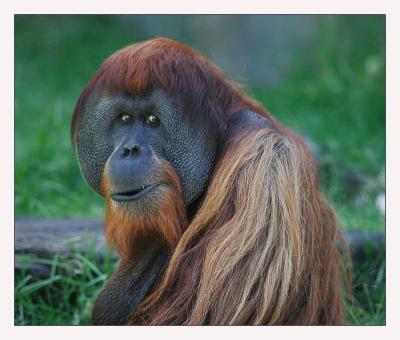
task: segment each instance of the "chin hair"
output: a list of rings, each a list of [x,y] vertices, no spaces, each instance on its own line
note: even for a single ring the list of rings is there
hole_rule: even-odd
[[[102,178],[102,192],[105,198],[106,211],[105,214],[105,232],[107,243],[116,249],[123,261],[131,261],[136,259],[147,245],[158,238],[163,242],[171,249],[175,247],[179,240],[186,225],[186,210],[182,195],[180,180],[173,167],[167,162],[155,157],[154,182],[160,184],[151,192],[136,201],[124,202],[117,202],[112,200],[109,194],[110,190],[110,186],[107,163]]]

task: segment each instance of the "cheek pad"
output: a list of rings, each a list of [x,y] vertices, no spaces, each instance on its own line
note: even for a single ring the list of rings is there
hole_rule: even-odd
[[[101,194],[100,187],[101,178],[106,161],[115,148],[112,142],[108,136],[108,130],[112,118],[110,112],[114,106],[108,97],[102,97],[97,103],[89,97],[85,105],[85,107],[77,123],[76,134],[76,142],[75,147],[78,158],[81,171],[84,178],[88,185],[99,194]]]
[[[168,135],[168,141],[164,148],[167,160],[171,163],[176,170],[182,184],[183,196],[186,205],[190,204],[203,193],[206,188],[214,166],[216,150],[215,139],[200,122],[194,125],[198,127],[193,127],[178,113],[176,109],[169,108],[169,110],[176,110],[176,112],[163,113],[171,118],[167,127]]]

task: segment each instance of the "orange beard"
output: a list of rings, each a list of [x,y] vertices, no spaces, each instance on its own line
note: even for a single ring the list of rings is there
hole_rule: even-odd
[[[123,261],[128,262],[133,261],[152,243],[159,241],[164,242],[169,248],[173,249],[179,241],[186,224],[186,210],[181,191],[180,181],[173,167],[168,163],[157,158],[155,160],[155,173],[154,178],[157,183],[161,183],[155,190],[156,197],[151,203],[144,206],[140,206],[140,202],[115,202],[110,197],[110,185],[108,175],[108,164],[106,164],[102,180],[102,191],[104,195],[106,204],[105,223],[105,235],[108,244],[116,249]]]

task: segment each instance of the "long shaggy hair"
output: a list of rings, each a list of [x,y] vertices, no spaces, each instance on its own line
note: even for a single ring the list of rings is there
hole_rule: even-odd
[[[162,37],[125,48],[107,59],[80,96],[73,118],[72,133],[79,114],[89,93],[99,84],[105,85],[110,91],[122,90],[137,94],[145,94],[158,87],[182,101],[185,118],[192,119],[199,115],[217,133],[220,145],[217,162],[207,190],[194,217],[187,223],[178,181],[173,169],[165,163],[160,167],[167,169],[168,177],[173,184],[162,208],[155,216],[140,216],[126,212],[116,212],[110,201],[106,202],[106,234],[111,243],[115,243],[125,261],[133,257],[134,250],[147,244],[156,233],[162,236],[171,249],[171,257],[155,289],[132,315],[130,324],[166,325],[171,324],[195,325],[206,324],[214,325],[333,324],[344,324],[342,293],[343,261],[336,244],[341,237],[333,210],[321,195],[315,163],[312,156],[301,139],[270,116],[261,105],[248,97],[237,84],[226,79],[222,71],[204,57],[188,47]],[[243,109],[255,111],[272,123],[271,127],[248,129],[228,138],[224,129],[232,114]],[[103,178],[103,187],[107,188],[106,174]],[[139,229],[145,237],[137,237]]]

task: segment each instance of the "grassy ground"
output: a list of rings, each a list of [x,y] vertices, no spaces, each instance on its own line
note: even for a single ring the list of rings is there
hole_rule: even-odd
[[[109,276],[117,265],[110,255],[101,260],[94,251],[89,250],[83,254],[75,251],[72,256],[57,255],[52,259],[35,258],[30,256],[19,255],[17,260],[51,266],[51,275],[45,278],[36,277],[24,271],[17,273],[15,281],[15,324],[20,325],[89,325],[91,320],[91,308],[96,297]],[[378,253],[374,252],[369,252],[362,263],[355,263],[353,274],[353,287],[352,298],[346,298],[346,311],[347,323],[351,325],[385,325],[385,255],[383,251]]]
[[[319,163],[322,188],[337,210],[339,220],[343,227],[384,231],[384,217],[376,205],[377,197],[385,191],[385,59],[384,20],[373,16],[359,18],[350,16],[331,18],[325,16],[320,18],[316,49],[310,53],[308,60],[300,60],[289,77],[275,89],[252,88],[248,91],[266,106],[270,112],[288,126],[311,138],[320,149]],[[15,207],[17,216],[62,217],[101,217],[103,213],[102,200],[89,189],[82,179],[69,141],[69,124],[75,101],[86,82],[108,54],[136,40],[129,26],[114,16],[85,16],[73,17],[59,16],[51,18],[17,16],[15,22]],[[44,280],[22,273],[17,273],[15,295],[15,324],[88,324],[91,303],[113,267],[111,260],[101,261],[91,252],[66,258],[62,256],[50,260],[53,267],[52,276]],[[349,324],[383,324],[385,320],[385,258],[383,253],[372,255],[354,269],[354,300],[347,308]]]

